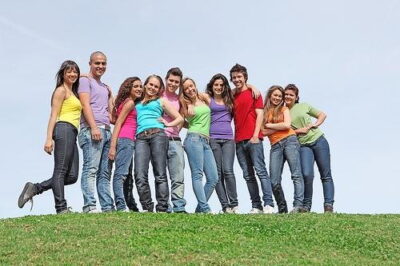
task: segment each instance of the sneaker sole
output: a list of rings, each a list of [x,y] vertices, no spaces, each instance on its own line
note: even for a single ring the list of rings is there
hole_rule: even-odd
[[[29,182],[25,184],[24,188],[19,197],[18,202],[18,206],[19,208],[23,208],[25,204],[25,203],[29,201],[29,200],[28,198],[25,202],[24,200],[24,196],[27,190],[31,184],[34,185],[31,183]]]

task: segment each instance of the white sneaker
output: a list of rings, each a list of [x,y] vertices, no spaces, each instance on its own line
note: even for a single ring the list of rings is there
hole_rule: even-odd
[[[274,207],[267,205],[265,207],[264,205],[263,212],[265,214],[271,214],[275,213]]]
[[[225,213],[230,214],[232,214],[233,213],[232,208],[228,207],[225,209]]]
[[[231,213],[234,214],[239,214],[239,208],[240,207],[236,206],[232,208],[231,209]]]
[[[90,214],[91,213],[101,213],[96,209],[92,209],[87,212],[88,213]]]
[[[249,213],[250,214],[262,214],[263,212],[264,211],[257,208],[252,208]]]

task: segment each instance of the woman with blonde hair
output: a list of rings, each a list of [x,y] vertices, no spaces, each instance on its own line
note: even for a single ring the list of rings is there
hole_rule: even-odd
[[[279,213],[287,213],[287,205],[281,183],[283,166],[285,160],[288,162],[294,187],[294,197],[292,213],[302,212],[304,193],[304,181],[302,176],[300,160],[300,145],[297,139],[296,134],[291,127],[291,120],[288,108],[284,106],[283,98],[284,94],[283,87],[274,85],[270,87],[265,97],[263,126],[262,133],[268,137],[271,143],[270,158],[270,174],[273,193],[278,206]]]
[[[184,148],[187,155],[191,170],[192,180],[192,187],[198,202],[195,213],[211,213],[208,201],[218,181],[218,175],[217,168],[213,153],[210,146],[210,121],[211,115],[208,98],[205,94],[198,93],[194,80],[186,77],[182,81],[182,87],[180,88],[179,97],[181,105],[180,111],[187,121],[188,125],[188,132],[184,142]],[[202,181],[204,171],[206,178],[206,182],[204,187]]]

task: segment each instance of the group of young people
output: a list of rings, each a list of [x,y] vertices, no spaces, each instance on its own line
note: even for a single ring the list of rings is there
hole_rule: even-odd
[[[139,211],[132,192],[135,181],[143,212],[165,212],[186,213],[185,186],[184,180],[185,152],[190,166],[193,191],[197,200],[196,213],[210,213],[209,198],[216,191],[224,213],[239,213],[236,180],[233,168],[235,153],[246,182],[252,205],[251,214],[264,213],[274,213],[274,197],[280,213],[287,213],[288,209],[281,183],[284,162],[288,162],[294,187],[293,213],[311,211],[314,171],[314,161],[318,166],[323,186],[325,212],[333,212],[334,186],[331,174],[329,145],[319,127],[327,116],[321,111],[306,103],[299,103],[299,89],[292,83],[285,87],[273,86],[267,91],[264,104],[258,89],[248,84],[247,68],[237,64],[230,69],[230,80],[235,86],[231,89],[228,79],[222,74],[215,74],[209,82],[204,93],[198,91],[194,80],[184,76],[178,67],[170,68],[165,77],[165,83],[159,75],[150,75],[143,83],[139,77],[129,77],[122,83],[115,99],[110,88],[100,80],[107,68],[107,59],[104,53],[97,51],[90,55],[89,74],[81,75],[78,65],[70,60],[63,62],[56,76],[56,86],[51,99],[51,111],[44,150],[50,154],[54,151],[54,170],[51,178],[40,183],[26,183],[18,200],[20,209],[36,195],[51,189],[54,194],[56,213],[71,213],[64,196],[64,186],[75,183],[78,178],[79,160],[77,139],[83,155],[81,186],[84,202],[83,213],[97,213],[95,193],[95,186],[102,212],[119,211]],[[269,175],[266,166],[263,143],[263,136],[268,136],[271,146],[270,152]],[[151,161],[155,185],[156,206],[153,201],[149,184],[149,165]],[[188,129],[183,143],[179,134],[183,126]],[[262,200],[256,176],[261,186]],[[113,164],[115,164],[114,175],[111,176]],[[111,179],[113,192],[114,198],[111,193]],[[168,175],[171,185],[169,189]]]

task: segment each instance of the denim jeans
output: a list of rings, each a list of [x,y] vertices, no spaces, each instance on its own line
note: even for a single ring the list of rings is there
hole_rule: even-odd
[[[334,184],[332,178],[331,172],[330,157],[330,150],[329,145],[327,141],[324,136],[320,136],[314,143],[303,145],[302,144],[300,148],[301,164],[305,185],[303,206],[311,210],[313,190],[314,168],[314,161],[316,162],[320,175],[323,187],[324,201],[324,205],[333,205],[334,201]]]
[[[67,203],[64,196],[64,185],[74,184],[78,180],[79,162],[79,155],[76,143],[76,139],[78,132],[76,128],[71,124],[67,122],[57,122],[53,132],[54,148],[54,167],[53,174],[51,178],[35,185],[39,194],[52,188],[55,202],[55,206],[57,213],[67,209]]]
[[[117,142],[117,146],[115,160],[115,167],[113,181],[113,189],[116,208],[118,210],[126,210],[126,204],[123,189],[123,185],[124,181],[127,177],[132,159],[135,146],[135,142],[128,138],[118,138]]]
[[[94,194],[95,183],[97,186],[97,191],[102,211],[105,212],[114,210],[114,205],[110,190],[110,176],[113,162],[108,159],[108,155],[111,135],[110,131],[102,128],[100,128],[102,139],[98,141],[92,139],[90,128],[86,128],[82,128],[78,136],[79,144],[83,152],[83,164],[81,181],[81,185],[84,201],[83,212],[88,212],[96,209],[96,200]]]
[[[215,188],[216,191],[223,210],[226,210],[227,207],[232,208],[238,206],[237,192],[236,185],[236,181],[233,169],[235,153],[235,144],[234,140],[224,139],[210,139],[210,145],[213,152],[217,167],[218,174],[219,180]]]
[[[168,170],[171,182],[171,201],[173,205],[173,212],[181,212],[185,211],[186,200],[184,198],[184,156],[184,152],[181,141],[177,140],[169,140],[167,156],[167,162]]]
[[[159,132],[146,136],[137,137],[136,142],[134,161],[134,172],[135,180],[140,200],[143,209],[153,213],[154,208],[154,204],[152,200],[148,177],[149,163],[151,159],[155,181],[156,201],[157,199],[156,211],[161,212],[166,212],[168,209],[169,192],[168,183],[166,172],[166,167],[168,144],[168,140],[164,132]]]
[[[130,164],[127,176],[123,183],[123,188],[125,201],[127,206],[131,211],[138,212],[139,210],[137,206],[136,202],[133,195],[133,187],[134,185],[132,173],[133,169],[133,159],[132,157]]]
[[[265,163],[263,145],[262,140],[257,143],[250,143],[249,140],[246,140],[236,143],[236,152],[238,161],[241,167],[243,172],[243,176],[246,182],[252,203],[252,207],[255,208],[262,209],[262,205],[261,200],[259,194],[259,190],[255,174],[256,173],[260,181],[263,194],[264,206],[268,205],[273,207],[274,205],[273,201],[272,194],[271,180],[268,174]]]
[[[292,135],[283,139],[276,143],[271,146],[270,155],[270,171],[272,187],[275,198],[277,202],[278,208],[280,213],[287,212],[287,207],[286,202],[281,184],[283,165],[286,159],[288,163],[291,172],[291,176],[294,186],[294,196],[293,207],[302,207],[303,203],[304,195],[304,182],[301,169],[300,156],[300,145],[295,135]]]
[[[184,141],[184,149],[187,155],[191,170],[193,190],[198,202],[196,209],[196,212],[201,213],[207,213],[211,212],[208,201],[218,181],[218,175],[216,163],[211,148],[209,144],[209,140],[205,137],[195,133],[188,133]],[[206,182],[204,186],[202,180],[204,170],[206,178]]]

